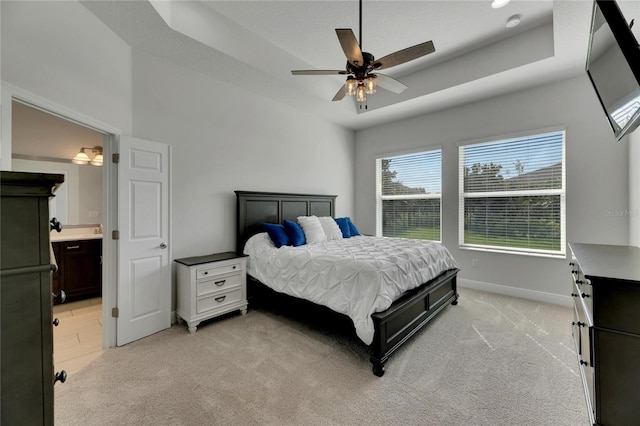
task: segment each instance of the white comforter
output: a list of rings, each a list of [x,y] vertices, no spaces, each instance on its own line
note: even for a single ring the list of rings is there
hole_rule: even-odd
[[[456,263],[449,251],[442,244],[419,240],[395,238],[362,236],[303,245],[298,247],[285,246],[276,249],[267,233],[259,233],[250,238],[245,246],[244,253],[248,255],[248,273],[274,290],[326,306],[337,312],[348,315],[353,321],[357,335],[367,345],[373,341],[374,329],[371,313],[385,311],[405,291],[416,287],[434,278],[446,270],[457,268]]]

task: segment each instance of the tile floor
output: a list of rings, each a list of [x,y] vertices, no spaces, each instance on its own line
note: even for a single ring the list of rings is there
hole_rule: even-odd
[[[53,307],[53,317],[59,319],[60,323],[57,327],[53,327],[54,333],[54,365],[55,371],[65,370],[70,375],[87,365],[103,352],[102,343],[102,334],[101,317],[102,301],[100,297],[73,302],[65,303]]]

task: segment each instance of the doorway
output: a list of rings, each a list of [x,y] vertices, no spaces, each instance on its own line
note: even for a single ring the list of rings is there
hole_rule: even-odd
[[[57,294],[62,290],[66,292],[68,298],[65,304],[54,306],[54,317],[59,318],[59,325],[54,328],[54,359],[56,369],[73,373],[96,358],[109,343],[110,328],[105,313],[104,296],[110,292],[109,280],[104,278],[110,269],[112,256],[105,255],[109,248],[103,233],[104,226],[108,219],[108,196],[104,188],[109,188],[107,168],[98,164],[98,155],[113,151],[114,135],[107,132],[14,98],[11,102],[11,170],[64,174],[65,182],[58,190],[50,205],[51,216],[57,218],[62,225],[62,232],[51,234],[52,246],[59,269],[52,277],[52,290]],[[71,162],[75,155],[82,150],[87,153],[90,161],[83,164]]]
[[[171,254],[170,205],[171,147],[167,144],[122,135],[122,131],[33,94],[14,87],[6,88],[3,84],[2,103],[5,108],[0,109],[2,138],[0,153],[13,153],[18,145],[12,148],[12,111],[14,105],[22,104],[60,119],[97,132],[102,137],[103,147],[101,223],[103,230],[101,320],[103,348],[126,344],[165,329],[171,326]],[[8,156],[0,156],[0,162],[3,170],[11,170],[12,159]],[[38,148],[33,148],[36,154],[46,156],[47,144],[40,143]],[[68,164],[68,159],[75,155],[76,146],[63,156],[61,164]],[[157,217],[154,228],[157,232],[147,233],[150,229],[147,217]],[[156,301],[154,305],[148,304],[150,300]],[[154,278],[150,279],[149,273],[153,273]],[[148,200],[157,201],[149,205]]]

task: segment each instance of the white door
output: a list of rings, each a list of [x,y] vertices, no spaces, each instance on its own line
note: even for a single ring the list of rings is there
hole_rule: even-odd
[[[169,197],[170,193],[169,170],[169,145],[127,137],[121,137],[119,150],[120,158],[118,166],[118,265],[117,304],[119,312],[117,320],[117,345],[120,346],[170,327],[171,323],[171,289],[169,223]]]

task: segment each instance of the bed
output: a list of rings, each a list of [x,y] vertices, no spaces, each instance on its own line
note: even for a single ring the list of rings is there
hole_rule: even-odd
[[[383,376],[388,358],[418,331],[450,304],[457,304],[458,297],[456,280],[458,269],[454,263],[445,263],[432,273],[434,277],[423,283],[419,282],[416,287],[393,296],[395,300],[383,311],[370,313],[365,321],[353,321],[359,338],[370,346],[372,370],[376,376]],[[298,216],[334,216],[336,196],[328,195],[298,194],[263,192],[235,191],[237,204],[237,252],[242,255],[246,247],[252,246],[265,237],[263,223],[281,223],[285,220],[295,221]],[[253,285],[272,287],[274,283],[263,283],[253,275],[260,275],[249,270],[248,281]],[[358,244],[364,244],[369,237],[364,236],[349,240],[348,250],[357,250]],[[371,323],[371,329],[357,327],[360,322]],[[323,302],[307,298],[315,303],[324,304]],[[344,315],[339,309],[331,308]],[[248,263],[252,265],[251,255]],[[297,295],[289,291],[289,295]]]

